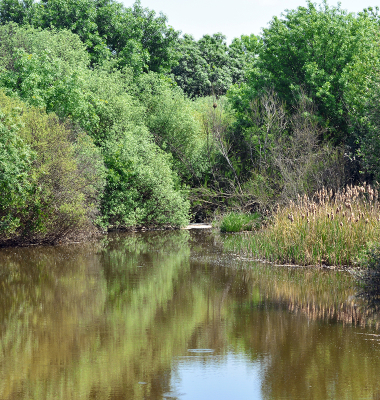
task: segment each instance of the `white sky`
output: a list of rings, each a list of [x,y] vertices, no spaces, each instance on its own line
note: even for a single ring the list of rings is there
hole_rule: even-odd
[[[226,35],[229,43],[234,38],[244,34],[259,34],[262,28],[267,26],[268,23],[274,15],[279,16],[286,9],[294,9],[300,6],[306,6],[306,0],[268,0],[264,1],[252,0],[234,0],[232,1],[222,0],[141,0],[142,6],[155,10],[158,14],[161,10],[168,18],[168,23],[176,29],[193,35],[197,40],[205,34],[212,34],[217,32],[221,32]],[[380,0],[341,0],[341,7],[351,12],[358,12],[369,6],[380,6]],[[121,0],[127,8],[134,3],[134,0]],[[337,5],[337,1],[330,0],[328,5]],[[320,4],[322,0],[316,2]]]

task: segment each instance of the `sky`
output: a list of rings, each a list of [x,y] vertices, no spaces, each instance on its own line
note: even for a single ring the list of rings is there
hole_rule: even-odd
[[[268,23],[274,15],[279,16],[286,9],[294,9],[300,6],[306,6],[306,0],[206,0],[141,0],[142,6],[155,10],[158,14],[161,10],[168,18],[168,23],[176,29],[186,33],[192,34],[197,40],[205,34],[211,34],[220,32],[227,36],[227,41],[230,42],[233,38],[238,37],[243,34],[260,34],[262,28],[267,26]],[[380,6],[380,0],[341,0],[341,7],[351,12],[357,12],[368,6]],[[127,8],[134,3],[134,0],[121,0]],[[329,5],[337,5],[337,1],[328,1]],[[316,1],[320,4],[322,0]]]

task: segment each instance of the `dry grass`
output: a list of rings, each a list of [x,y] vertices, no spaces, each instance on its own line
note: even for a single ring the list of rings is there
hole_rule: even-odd
[[[379,241],[380,237],[380,204],[378,200],[378,191],[365,183],[361,186],[347,186],[344,190],[334,193],[330,190],[323,189],[315,193],[312,198],[298,196],[298,202],[290,202],[289,206],[282,208],[277,206],[271,225],[246,239],[244,247],[247,252],[263,259],[284,263],[292,263],[302,265],[354,265],[358,261],[358,256],[365,251],[369,243]]]

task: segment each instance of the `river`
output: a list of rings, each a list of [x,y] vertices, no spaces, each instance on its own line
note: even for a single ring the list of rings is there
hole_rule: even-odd
[[[357,289],[352,275],[344,271],[277,267],[244,261],[225,249],[228,237],[205,231],[115,233],[98,242],[74,244],[51,247],[0,248],[0,400],[79,399],[155,399],[224,400],[271,399],[380,399],[380,332],[378,315],[356,296]]]

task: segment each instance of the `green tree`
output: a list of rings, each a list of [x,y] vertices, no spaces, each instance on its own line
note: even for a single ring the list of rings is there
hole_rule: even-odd
[[[164,153],[153,141],[146,129],[139,128],[131,132],[126,132],[123,138],[117,141],[109,141],[104,147],[105,161],[108,168],[107,182],[103,204],[102,211],[106,223],[114,227],[123,227],[168,225],[175,227],[186,225],[188,221],[189,204],[179,190],[176,177],[171,168],[170,156]]]
[[[209,164],[206,154],[206,141],[201,129],[201,124],[194,111],[193,102],[186,98],[182,90],[174,85],[169,79],[163,79],[159,75],[152,73],[141,75],[136,81],[136,85],[138,89],[136,95],[146,110],[144,117],[145,124],[153,136],[157,145],[167,153],[172,155],[172,165],[174,170],[181,177],[181,182],[191,186],[199,184],[209,169]]]
[[[377,20],[371,13],[365,12],[356,15],[345,11],[339,7],[330,7],[325,0],[319,7],[308,0],[307,6],[287,11],[282,18],[274,17],[270,23],[269,28],[264,29],[260,40],[259,55],[248,75],[248,82],[231,91],[230,97],[239,115],[242,127],[251,125],[246,113],[250,102],[266,89],[272,88],[278,93],[280,100],[286,102],[289,111],[298,100],[298,93],[303,91],[309,94],[316,103],[322,124],[327,128],[328,137],[336,144],[353,140],[349,136],[350,129],[351,97],[347,95],[352,91],[352,86],[355,77],[352,73],[352,67],[358,63],[358,55],[371,54],[378,58],[377,34],[378,28]],[[356,67],[355,72],[362,72],[359,81],[363,80],[368,71],[359,71]]]
[[[205,96],[215,94],[218,96],[225,94],[229,87],[235,83],[241,83],[244,79],[244,72],[248,65],[253,61],[257,48],[257,40],[254,35],[242,37],[234,40],[230,46],[227,45],[225,36],[220,33],[212,35],[204,35],[199,41],[195,41],[191,35],[185,35],[179,42],[178,48],[181,55],[178,65],[172,69],[172,73],[179,86],[191,97]]]
[[[140,1],[136,1],[132,7],[128,8],[113,0],[44,0],[40,2],[11,0],[0,0],[0,24],[14,22],[24,25],[28,24],[36,28],[48,29],[52,28],[69,30],[78,35],[85,45],[93,64],[100,64],[105,60],[111,58],[117,58],[119,67],[129,66],[137,73],[150,70],[157,72],[168,72],[177,61],[177,53],[174,46],[177,40],[179,33],[167,24],[167,17],[161,14],[157,17],[154,11],[142,7]]]

